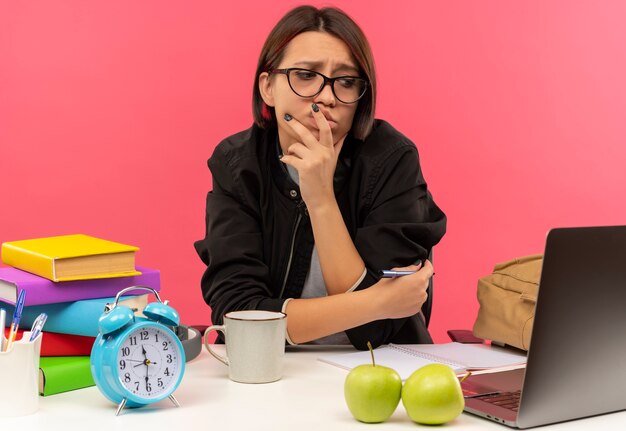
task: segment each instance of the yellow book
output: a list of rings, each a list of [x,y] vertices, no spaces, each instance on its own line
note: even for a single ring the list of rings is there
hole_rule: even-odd
[[[56,282],[78,280],[132,276],[141,274],[135,267],[135,253],[139,248],[80,234],[7,242],[2,244],[2,261],[6,264],[25,271],[41,276]]]

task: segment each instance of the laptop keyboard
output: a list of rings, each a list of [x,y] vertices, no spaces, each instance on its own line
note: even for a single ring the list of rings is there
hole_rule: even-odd
[[[503,408],[511,410],[516,412],[518,411],[521,392],[520,390],[512,392],[502,392],[494,394],[488,394],[476,397],[475,398]]]

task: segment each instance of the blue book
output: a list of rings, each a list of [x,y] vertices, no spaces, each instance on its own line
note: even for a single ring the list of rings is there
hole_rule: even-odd
[[[51,332],[96,337],[98,333],[98,321],[103,312],[107,303],[114,303],[115,297],[81,300],[73,302],[47,304],[28,306],[24,306],[19,328],[30,329],[39,313],[46,313],[48,317],[44,327],[44,331]],[[125,296],[120,299],[119,304],[138,309],[136,315],[143,316],[141,312],[148,303],[149,294]],[[3,304],[2,308],[6,308],[8,316],[13,316],[14,305]],[[10,325],[10,318],[5,324]]]

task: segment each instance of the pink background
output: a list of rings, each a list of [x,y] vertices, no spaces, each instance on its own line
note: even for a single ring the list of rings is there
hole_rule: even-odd
[[[139,246],[138,263],[162,270],[163,292],[188,324],[210,323],[209,310],[201,298],[199,280],[204,269],[193,248],[193,242],[204,234],[204,198],[212,183],[205,162],[220,139],[251,125],[250,95],[256,61],[264,39],[279,17],[299,2],[281,1],[263,2],[153,1],[0,1],[0,242],[71,233],[85,233]],[[431,329],[436,341],[446,341],[446,328],[471,328],[478,308],[475,296],[477,278],[490,272],[495,262],[542,251],[547,230],[553,226],[624,224],[626,212],[626,26],[626,3],[619,1],[548,1],[505,2],[497,1],[396,2],[383,8],[380,2],[336,1],[362,26],[374,49],[380,85],[377,116],[388,120],[418,144],[427,181],[437,201],[449,217],[449,232],[435,251],[436,283],[435,306]],[[579,251],[582,265],[590,250]]]

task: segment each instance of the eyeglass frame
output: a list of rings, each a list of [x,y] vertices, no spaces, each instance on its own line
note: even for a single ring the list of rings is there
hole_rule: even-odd
[[[305,98],[311,98],[315,97],[321,93],[328,83],[335,98],[345,104],[352,104],[358,102],[365,94],[370,85],[368,80],[357,76],[345,75],[330,78],[319,72],[313,70],[302,68],[281,68],[279,69],[272,69],[267,73],[272,74],[277,73],[286,75],[290,87],[293,92],[300,97]],[[309,96],[303,96],[296,91],[293,87],[290,80],[290,72],[294,70],[299,70],[313,73],[322,77],[324,81],[317,92]],[[364,86],[363,91],[357,99],[351,102],[345,102],[337,96],[334,87],[335,80],[347,78],[362,80]]]

